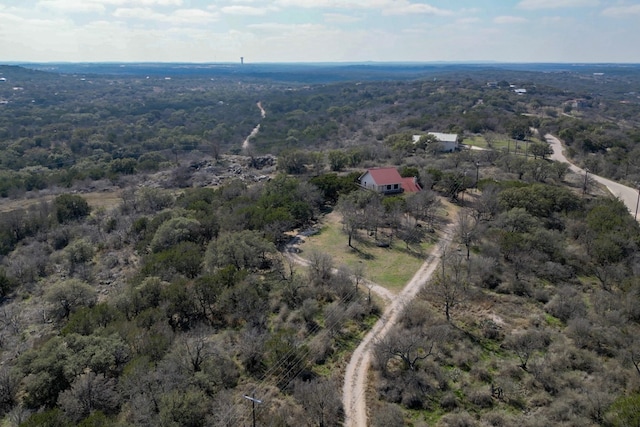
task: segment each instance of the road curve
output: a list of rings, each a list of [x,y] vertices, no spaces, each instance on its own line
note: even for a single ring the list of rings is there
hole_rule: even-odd
[[[423,286],[430,278],[438,265],[438,259],[437,255],[438,247],[434,247],[425,262],[403,289],[386,308],[383,314],[352,354],[350,361],[346,368],[343,389],[343,406],[346,413],[344,427],[367,427],[366,385],[373,347],[376,341],[383,339],[389,331],[397,322],[404,308],[418,293]],[[450,245],[453,228],[453,223],[445,229],[441,238],[444,245]]]
[[[640,199],[640,190],[623,185],[617,182],[589,173],[589,177],[607,187],[610,192],[624,202],[632,216],[636,217],[638,206]],[[558,138],[548,133],[545,137],[546,141],[551,145],[553,152],[550,159],[570,164],[570,170],[575,173],[584,175],[586,171],[571,163],[564,155],[562,143]]]

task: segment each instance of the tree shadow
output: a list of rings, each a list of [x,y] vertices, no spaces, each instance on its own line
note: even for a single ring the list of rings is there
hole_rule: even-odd
[[[375,256],[358,248],[351,246],[350,248],[351,252],[355,253],[356,254],[358,258],[365,260],[371,260],[375,259]]]

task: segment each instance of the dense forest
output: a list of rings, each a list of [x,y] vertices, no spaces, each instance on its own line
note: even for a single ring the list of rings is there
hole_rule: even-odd
[[[594,173],[636,187],[640,181],[640,100],[634,90],[640,78],[637,69],[611,66],[576,70],[494,67],[435,67],[426,71],[345,67],[338,71],[261,69],[255,72],[172,72],[148,66],[132,73],[92,67],[55,72],[3,65],[0,72],[0,403],[1,426],[248,426],[254,415],[262,426],[340,426],[346,418],[340,395],[344,368],[353,350],[384,310],[384,301],[371,295],[363,284],[376,260],[362,256],[369,247],[379,247],[398,259],[420,259],[435,250],[438,269],[418,297],[406,306],[398,326],[375,346],[368,398],[371,426],[511,426],[626,426],[640,423],[640,228],[622,202],[563,163],[549,161],[550,147],[542,137],[549,132],[564,140],[570,160]],[[295,233],[324,229],[326,215],[339,215],[344,249],[364,259],[359,269],[319,250],[302,250],[307,265],[298,265],[289,253]],[[403,177],[416,177],[424,191],[387,198],[358,188],[357,179],[368,167],[395,166]],[[483,149],[442,153],[430,138],[412,139],[431,131],[456,133],[464,144]],[[445,227],[452,228],[451,246],[442,245]]]

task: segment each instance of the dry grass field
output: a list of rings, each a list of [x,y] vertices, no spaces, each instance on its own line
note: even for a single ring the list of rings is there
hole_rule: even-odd
[[[385,287],[394,292],[399,292],[421,266],[437,238],[436,234],[427,234],[426,241],[419,246],[412,246],[408,250],[405,243],[395,237],[389,247],[378,247],[373,239],[362,232],[353,241],[354,248],[349,248],[347,236],[343,232],[338,212],[332,212],[323,218],[320,225],[319,232],[307,238],[300,248],[302,258],[312,251],[319,251],[330,255],[336,266],[345,265],[353,269],[359,265],[363,267],[365,278]]]
[[[84,193],[80,193],[79,195],[84,198],[94,211],[95,210],[101,208],[105,208],[105,209],[114,207],[121,202],[121,193],[118,189],[111,191],[104,191]],[[38,197],[29,197],[17,199],[2,199],[0,203],[0,213],[9,212],[21,209],[25,209],[42,202],[51,202],[57,195],[48,194]]]

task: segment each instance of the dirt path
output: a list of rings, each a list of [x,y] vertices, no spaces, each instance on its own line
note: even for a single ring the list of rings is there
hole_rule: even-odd
[[[242,150],[246,152],[250,147],[250,140],[255,137],[258,133],[260,129],[261,124],[258,124],[251,132],[246,138],[243,142],[242,146]],[[257,102],[257,106],[260,110],[262,119],[266,117],[266,112],[262,106],[261,101]]]
[[[588,177],[606,186],[612,194],[622,200],[627,207],[632,216],[636,216],[638,209],[638,203],[640,200],[640,194],[639,190],[599,176],[591,173],[589,173]],[[558,138],[548,133],[545,137],[546,141],[551,145],[553,152],[550,159],[561,162],[568,163],[571,171],[578,174],[585,175],[586,171],[573,164],[564,156],[562,143]]]
[[[344,427],[367,427],[366,389],[368,371],[372,355],[373,345],[376,341],[384,338],[388,332],[396,323],[405,306],[415,297],[423,286],[430,278],[438,265],[438,249],[437,245],[429,255],[425,262],[403,289],[389,304],[381,317],[354,352],[346,369],[343,390],[343,404],[346,415]],[[444,245],[450,245],[453,231],[453,224],[446,227],[441,238]]]
[[[260,109],[262,118],[265,118],[266,116],[266,112],[262,105],[260,101],[258,101],[257,104],[258,108]]]

